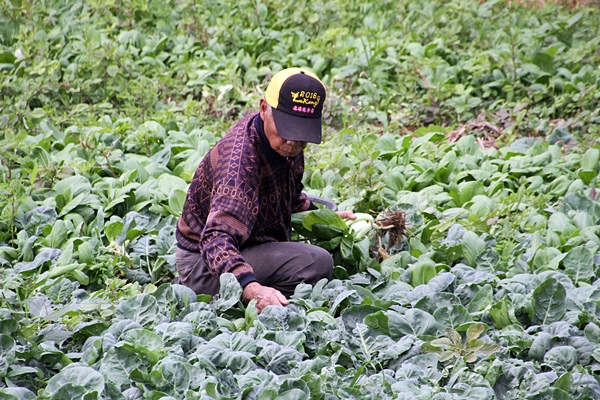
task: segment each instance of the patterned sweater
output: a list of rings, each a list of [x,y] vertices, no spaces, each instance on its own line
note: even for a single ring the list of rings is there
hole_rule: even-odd
[[[239,250],[247,246],[276,241],[287,241],[291,220],[291,214],[312,208],[306,194],[302,193],[303,186],[304,158],[302,153],[294,157],[287,158],[280,155],[271,148],[264,133],[263,122],[258,113],[254,113],[239,121],[209,152],[200,163],[189,187],[182,214],[178,221],[176,235],[178,246],[189,251],[202,253],[203,261],[209,266],[216,277],[227,272],[233,273],[242,287],[256,280],[252,267],[245,262]]]

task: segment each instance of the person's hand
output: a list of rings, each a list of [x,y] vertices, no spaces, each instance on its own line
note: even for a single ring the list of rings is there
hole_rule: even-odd
[[[352,211],[348,210],[343,210],[345,211],[337,211],[337,213],[340,217],[352,220],[356,219],[356,216]]]
[[[289,302],[285,296],[279,291],[271,287],[264,286],[257,282],[252,282],[245,286],[242,295],[243,299],[249,302],[254,298],[256,301],[256,307],[259,314],[261,313],[264,308],[270,305],[284,306],[289,305]]]

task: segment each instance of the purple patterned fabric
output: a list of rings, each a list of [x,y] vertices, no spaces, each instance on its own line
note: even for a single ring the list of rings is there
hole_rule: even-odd
[[[258,113],[253,113],[239,121],[209,152],[200,163],[189,187],[182,215],[178,221],[176,234],[178,246],[186,250],[201,253],[205,262],[217,277],[226,272],[233,273],[243,287],[256,279],[252,267],[245,262],[238,250],[247,246],[276,241],[287,241],[292,213],[307,210],[310,206],[310,202],[302,191],[303,187],[304,158],[302,153],[289,159],[281,156],[272,149],[264,133],[262,121]]]

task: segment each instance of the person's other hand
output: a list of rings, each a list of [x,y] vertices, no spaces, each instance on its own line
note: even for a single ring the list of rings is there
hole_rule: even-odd
[[[264,308],[270,305],[284,306],[289,305],[289,302],[285,296],[279,291],[271,287],[264,286],[257,282],[252,282],[245,286],[242,295],[243,299],[249,302],[254,298],[256,301],[256,307],[259,314],[261,313]]]
[[[356,219],[356,216],[352,211],[348,210],[343,210],[345,211],[337,211],[337,213],[340,217],[352,220]]]

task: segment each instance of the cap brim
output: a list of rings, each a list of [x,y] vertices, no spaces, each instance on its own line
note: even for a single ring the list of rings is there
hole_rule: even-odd
[[[315,118],[301,117],[290,115],[273,108],[272,110],[274,122],[278,132],[283,139],[294,141],[309,142],[317,144],[320,144],[322,140],[322,123],[320,117]]]

